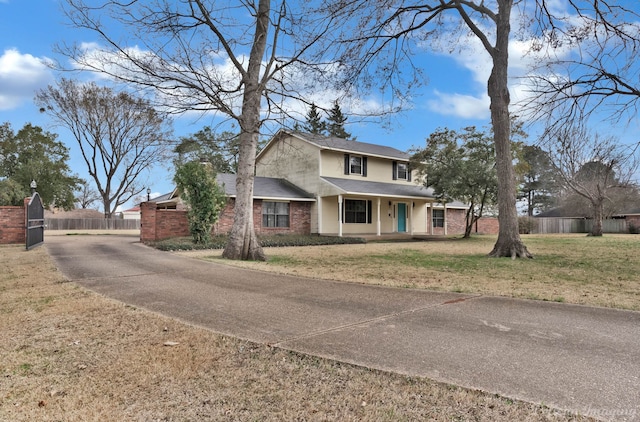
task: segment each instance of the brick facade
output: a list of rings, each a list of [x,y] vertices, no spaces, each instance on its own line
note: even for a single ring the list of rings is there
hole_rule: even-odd
[[[465,233],[466,223],[466,209],[451,209],[447,209],[445,216],[447,229],[447,235],[462,235]],[[496,217],[481,217],[477,222],[472,230],[472,234],[498,234],[499,229],[498,220]],[[444,228],[440,227],[433,227],[433,235],[444,235],[445,233]]]
[[[145,242],[156,241],[176,237],[190,236],[186,210],[157,209],[155,203],[151,202],[141,203],[141,224],[140,241]],[[256,199],[253,207],[254,228],[257,234],[310,234],[311,208],[311,202],[290,201],[289,213],[290,226],[286,228],[278,228],[262,227],[262,200]],[[235,199],[230,198],[222,212],[221,216],[214,226],[212,232],[214,234],[228,234],[233,226]]]
[[[0,206],[0,244],[26,244],[26,209],[30,198],[26,198],[23,206]]]
[[[497,217],[481,217],[477,222],[476,226],[473,231],[473,233],[482,234],[499,234],[499,223]]]

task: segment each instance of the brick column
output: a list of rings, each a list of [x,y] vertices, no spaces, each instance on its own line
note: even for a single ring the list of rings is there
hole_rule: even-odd
[[[141,219],[140,236],[140,241],[143,242],[156,241],[157,213],[157,206],[155,202],[143,202],[140,206]]]

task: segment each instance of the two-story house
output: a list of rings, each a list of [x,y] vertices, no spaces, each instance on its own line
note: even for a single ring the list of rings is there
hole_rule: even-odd
[[[454,203],[444,206],[436,202],[432,189],[427,188],[412,174],[408,154],[391,147],[318,135],[281,130],[269,141],[256,158],[256,176],[254,184],[254,227],[258,234],[286,233],[349,236],[357,235],[412,234],[446,234],[463,233],[465,204]],[[180,210],[179,192],[175,191],[142,204],[142,220],[141,241],[188,235],[188,226],[184,209]],[[227,233],[232,227],[235,202],[235,175],[217,174],[217,180],[224,188],[229,200],[213,230],[217,233]]]
[[[439,207],[435,213],[430,213],[435,201],[432,190],[424,187],[412,174],[408,154],[391,147],[318,135],[280,130],[257,156],[256,165],[256,175],[284,179],[314,195],[316,200],[311,206],[311,232],[326,235],[388,234],[392,233],[433,234],[433,223],[444,226],[444,207]]]

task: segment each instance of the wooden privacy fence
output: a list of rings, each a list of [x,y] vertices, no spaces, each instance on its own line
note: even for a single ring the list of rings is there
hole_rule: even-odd
[[[593,220],[581,218],[564,218],[543,217],[534,219],[537,223],[537,228],[534,227],[533,233],[543,234],[560,233],[588,233],[592,230],[593,224]],[[607,219],[603,221],[603,233],[629,233],[626,220],[622,219]]]
[[[140,230],[140,219],[117,219],[83,218],[46,218],[44,223],[46,230]]]

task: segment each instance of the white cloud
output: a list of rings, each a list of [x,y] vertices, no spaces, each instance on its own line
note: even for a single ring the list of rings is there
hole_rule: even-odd
[[[0,57],[0,110],[8,110],[16,108],[28,101],[32,100],[37,90],[45,87],[53,81],[53,76],[51,70],[46,66],[47,59],[35,57],[29,54],[22,54],[16,49],[7,49]]]
[[[427,102],[428,107],[431,111],[439,114],[471,119],[485,119],[489,117],[489,100],[488,96],[473,97],[475,96],[453,93],[455,94],[445,94],[435,90],[436,99]]]

